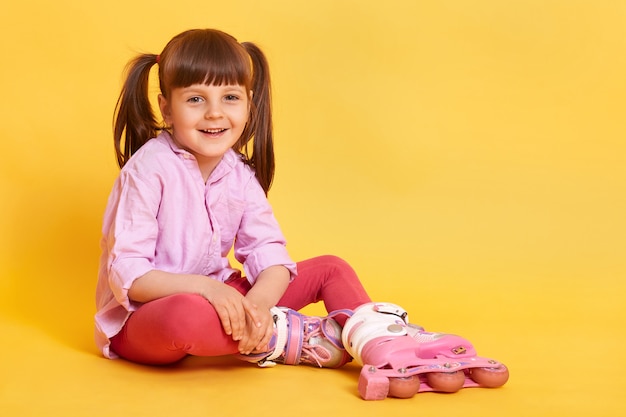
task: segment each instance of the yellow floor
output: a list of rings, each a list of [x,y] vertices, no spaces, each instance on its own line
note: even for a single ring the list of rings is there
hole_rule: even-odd
[[[500,389],[466,389],[454,394],[422,393],[408,400],[387,399],[379,403],[361,400],[357,392],[359,366],[351,364],[339,370],[286,366],[263,369],[229,358],[209,359],[191,358],[176,366],[161,368],[139,366],[122,361],[110,361],[98,356],[89,336],[90,324],[86,319],[65,328],[47,329],[35,322],[23,322],[7,316],[0,318],[2,370],[0,384],[0,409],[5,416],[106,416],[126,414],[165,416],[174,414],[192,416],[220,415],[335,416],[423,415],[432,416],[617,416],[626,415],[623,395],[626,379],[623,350],[626,340],[621,330],[624,324],[623,287],[614,292],[601,290],[576,296],[566,295],[541,312],[529,312],[522,307],[502,314],[498,319],[464,326],[480,352],[505,362],[511,370],[510,382]],[[520,292],[518,301],[520,305],[533,305],[533,293]],[[586,306],[593,299],[597,303],[592,310]]]

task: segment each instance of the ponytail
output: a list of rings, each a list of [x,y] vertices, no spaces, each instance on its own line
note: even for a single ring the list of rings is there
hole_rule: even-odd
[[[273,144],[273,132],[269,67],[265,55],[254,43],[245,42],[241,43],[251,58],[253,70],[251,114],[248,124],[239,141],[236,145],[239,149],[244,151],[250,165],[254,168],[257,179],[267,195],[272,184],[275,168]],[[253,149],[252,156],[247,155],[247,144],[253,138]]]
[[[131,61],[127,68],[127,77],[117,102],[115,110],[114,123],[114,143],[118,166],[122,168],[132,155],[151,138],[155,137],[160,129],[150,104],[148,92],[148,83],[150,71],[153,65],[157,63],[157,55],[149,54],[142,54]]]

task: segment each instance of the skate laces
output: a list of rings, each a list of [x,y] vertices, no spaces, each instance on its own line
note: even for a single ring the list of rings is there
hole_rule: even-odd
[[[273,366],[277,362],[289,365],[306,364],[321,367],[338,367],[350,361],[350,357],[343,347],[341,340],[341,327],[333,318],[342,315],[347,315],[352,312],[341,311],[333,312],[326,317],[306,316],[288,308],[274,308],[272,311],[275,323],[275,332],[271,342],[271,346],[268,352],[245,355],[245,360],[255,362],[261,367]]]
[[[319,367],[322,367],[324,362],[328,362],[332,357],[332,353],[325,346],[314,342],[324,338],[324,334],[322,331],[322,319],[317,317],[311,317],[306,320],[304,327],[304,334],[301,352],[301,361],[311,364],[315,364]]]

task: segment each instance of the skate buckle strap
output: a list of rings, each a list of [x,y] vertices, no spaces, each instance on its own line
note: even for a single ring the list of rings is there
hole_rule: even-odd
[[[283,354],[285,345],[288,339],[287,315],[278,307],[274,307],[270,310],[273,315],[276,329],[276,342],[274,351],[267,357],[263,360],[257,363],[259,367],[271,367],[277,364],[272,360],[279,358]]]
[[[265,359],[259,362],[257,362],[258,367],[264,368],[268,368],[276,366],[277,364],[276,362]]]
[[[306,338],[305,331],[305,324],[303,320],[304,318],[298,313],[290,310],[287,316],[288,337],[286,342],[285,351],[284,363],[287,364],[295,365],[299,363],[304,340]]]
[[[378,313],[395,315],[401,318],[405,323],[409,323],[408,314],[403,308],[394,304],[388,303],[375,303],[372,310]]]

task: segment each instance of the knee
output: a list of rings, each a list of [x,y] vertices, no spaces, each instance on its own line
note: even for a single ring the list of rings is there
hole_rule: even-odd
[[[157,300],[162,303],[161,312],[165,314],[160,318],[168,325],[164,326],[170,333],[174,333],[181,336],[195,333],[199,329],[207,329],[212,316],[216,315],[214,308],[204,297],[196,294],[177,294]]]
[[[211,305],[205,298],[197,294],[185,293],[179,293],[162,298],[157,301],[162,304],[162,308],[172,312],[173,314],[180,313],[184,314],[191,310],[201,309],[205,308],[207,304]]]
[[[332,273],[344,275],[345,274],[355,274],[355,272],[351,265],[346,261],[344,259],[334,255],[323,255],[318,258],[321,263],[327,266],[327,267]]]

